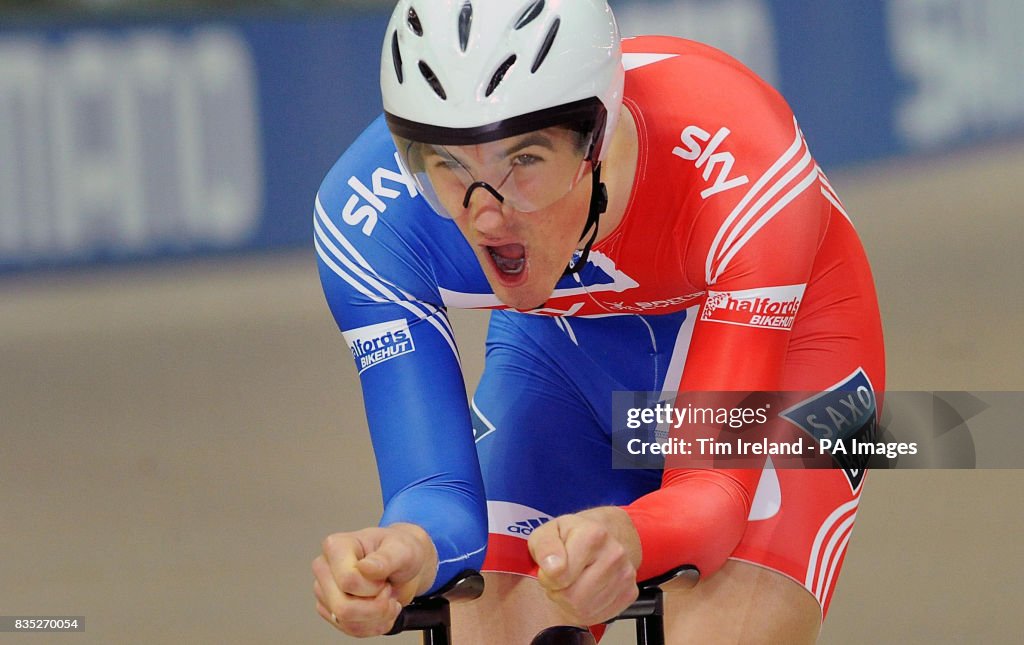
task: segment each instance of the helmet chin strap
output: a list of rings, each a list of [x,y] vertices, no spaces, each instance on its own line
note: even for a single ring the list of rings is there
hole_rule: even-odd
[[[594,167],[592,173],[592,191],[587,221],[580,236],[579,241],[583,241],[590,231],[589,237],[580,253],[579,258],[574,264],[571,260],[563,273],[563,277],[578,274],[587,264],[592,246],[596,240],[598,232],[600,215],[607,209],[608,203],[607,187],[600,180],[601,165],[599,161]]]

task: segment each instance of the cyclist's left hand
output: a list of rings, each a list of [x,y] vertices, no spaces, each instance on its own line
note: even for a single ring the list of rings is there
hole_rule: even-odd
[[[551,599],[575,622],[582,626],[597,624],[613,617],[626,608],[637,596],[636,574],[641,558],[640,539],[628,515],[619,507],[602,507],[555,518],[534,530],[528,541],[529,552],[539,567],[538,581]]]

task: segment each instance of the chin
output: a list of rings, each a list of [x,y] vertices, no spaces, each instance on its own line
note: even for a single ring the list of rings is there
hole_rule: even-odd
[[[545,295],[537,295],[535,289],[531,289],[527,286],[510,289],[501,287],[494,289],[496,295],[503,304],[518,311],[524,312],[533,310],[543,306],[550,296],[550,292]]]
[[[503,285],[501,280],[488,276],[491,287],[497,297],[503,304],[516,310],[525,312],[542,307],[552,295],[554,286],[546,287],[539,284],[536,276],[529,276],[525,282],[516,286]]]

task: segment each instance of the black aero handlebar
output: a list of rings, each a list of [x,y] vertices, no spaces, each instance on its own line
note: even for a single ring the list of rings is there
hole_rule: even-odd
[[[432,595],[416,599],[403,609],[388,635],[409,631],[423,631],[423,645],[451,645],[450,615],[450,602],[476,599],[483,593],[484,579],[478,571],[464,570],[451,581]],[[656,577],[638,583],[639,593],[638,598],[621,613],[605,623],[631,619],[636,621],[636,636],[638,645],[664,645],[663,596],[661,586],[673,580],[698,572],[694,566],[683,565]],[[592,645],[596,642],[588,629],[571,626],[555,626],[543,630],[531,641],[531,645]]]
[[[674,580],[693,574],[699,573],[696,567],[689,565],[683,565],[672,569],[661,575],[638,583],[639,591],[638,598],[621,613],[605,623],[610,623],[625,619],[632,619],[636,621],[636,640],[638,645],[664,645],[665,641],[664,628],[664,607],[662,586]]]
[[[432,595],[415,599],[412,603],[403,608],[391,629],[386,635],[393,635],[405,631],[423,631],[423,645],[451,645],[450,624],[450,602],[476,599],[483,593],[484,581],[480,573],[473,570],[463,570],[451,581]]]

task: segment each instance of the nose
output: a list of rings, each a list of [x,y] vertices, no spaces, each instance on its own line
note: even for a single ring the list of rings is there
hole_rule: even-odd
[[[479,234],[485,237],[500,238],[504,236],[508,223],[506,218],[505,205],[492,192],[485,190],[475,190],[468,197],[468,204],[467,211],[470,223]]]
[[[505,201],[503,196],[490,184],[484,181],[475,181],[468,187],[464,197],[463,206],[464,208],[468,207],[473,194],[477,189],[481,189],[485,190],[493,196],[497,201],[502,203]]]

